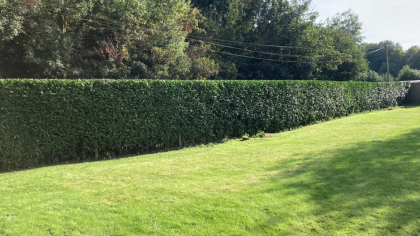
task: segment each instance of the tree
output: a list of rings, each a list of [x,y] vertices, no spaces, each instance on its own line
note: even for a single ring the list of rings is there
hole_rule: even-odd
[[[13,39],[14,37],[23,32],[22,27],[23,22],[25,18],[29,14],[34,11],[38,4],[40,0],[23,0],[19,1],[7,0],[0,0],[0,42]]]
[[[337,13],[334,17],[326,19],[325,25],[326,29],[334,40],[333,47],[340,52],[343,58],[343,63],[337,66],[337,70],[325,70],[320,79],[327,80],[341,80],[346,81],[351,80],[355,80],[368,71],[368,64],[365,58],[365,49],[361,44],[363,39],[362,34],[362,24],[359,20],[358,16],[351,10],[341,13]]]
[[[13,24],[1,20],[1,24],[9,27],[3,27],[4,35],[1,42],[0,49],[4,57],[0,58],[0,62],[9,66],[0,69],[0,74],[9,77],[35,77],[40,78],[47,77],[70,78],[129,78],[176,79],[181,78],[186,79],[203,78],[217,74],[217,65],[205,55],[206,47],[191,46],[185,39],[192,28],[196,28],[200,15],[197,9],[190,7],[189,3],[182,0],[158,0],[154,1],[138,0],[71,0],[67,1],[45,0],[38,3],[34,6],[28,7],[27,0],[9,1],[3,0],[0,11],[12,16],[8,21],[17,22]]]
[[[197,38],[212,45],[211,58],[221,65],[219,75],[213,79],[223,78],[248,80],[249,79],[315,79],[324,68],[335,69],[341,62],[341,53],[330,46],[333,40],[330,36],[319,30],[320,26],[315,23],[317,13],[309,11],[310,1],[263,0],[219,0],[209,1],[193,0],[192,2],[202,13],[207,19],[199,24],[205,31],[196,31],[191,35],[198,37],[191,40],[196,43]],[[263,46],[261,45],[278,45],[284,47]]]
[[[376,44],[366,44],[365,46],[370,48],[370,51],[374,51],[383,48],[388,47],[389,65],[389,70],[391,75],[397,77],[399,72],[403,67],[406,63],[406,59],[405,52],[400,44],[389,41],[383,41]],[[369,62],[369,68],[375,71],[380,74],[384,74],[387,73],[386,58],[386,50],[380,50],[368,55],[367,58]]]
[[[413,69],[409,68],[411,67],[407,65],[402,68],[398,75],[398,79],[402,81],[416,80],[420,80],[420,70]]]
[[[411,68],[420,70],[420,47],[418,46],[412,46],[407,50],[405,58],[406,60],[406,64],[411,67]]]

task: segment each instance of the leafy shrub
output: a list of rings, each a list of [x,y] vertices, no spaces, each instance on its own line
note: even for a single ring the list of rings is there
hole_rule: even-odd
[[[224,143],[225,143],[229,141],[229,139],[230,138],[226,137],[224,138],[219,142]]]
[[[221,141],[227,137],[240,137],[245,133],[253,135],[261,131],[273,133],[323,120],[344,116],[353,113],[395,106],[407,93],[409,83],[379,83],[312,81],[170,81],[148,80],[27,80],[7,79],[0,81],[0,169],[7,170],[90,159],[96,159],[148,152],[159,149],[165,149],[178,147],[181,139],[184,146]]]
[[[401,70],[398,75],[399,80],[402,81],[416,80],[420,80],[420,70],[412,69],[407,65],[401,69]]]
[[[242,141],[245,141],[250,139],[249,134],[244,134],[242,137]]]
[[[256,138],[264,138],[265,136],[265,132],[263,131],[259,131],[254,135],[251,137]]]
[[[372,82],[389,82],[398,81],[398,78],[393,77],[390,73],[388,78],[387,74],[383,74],[381,75],[376,72],[372,70],[368,70],[364,75],[357,79],[357,81]]]

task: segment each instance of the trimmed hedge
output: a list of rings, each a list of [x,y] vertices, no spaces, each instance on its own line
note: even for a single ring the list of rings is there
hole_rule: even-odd
[[[246,133],[253,135],[259,131],[275,132],[355,113],[394,106],[406,96],[409,87],[409,83],[378,83],[311,81],[181,81],[139,80],[27,80],[7,79],[0,81],[0,170],[8,170],[88,159],[140,153],[153,150],[177,147],[181,138],[183,145],[189,145],[219,141],[226,137],[238,137]]]

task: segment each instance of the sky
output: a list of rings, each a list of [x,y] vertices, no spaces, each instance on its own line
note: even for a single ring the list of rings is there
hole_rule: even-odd
[[[365,42],[372,43],[377,43],[381,41],[388,40],[400,43],[406,51],[410,47],[416,45],[420,46],[420,0],[312,0],[312,10],[319,12],[319,19],[323,20],[334,15],[339,12],[343,12],[351,8],[359,16],[359,20],[363,22]]]

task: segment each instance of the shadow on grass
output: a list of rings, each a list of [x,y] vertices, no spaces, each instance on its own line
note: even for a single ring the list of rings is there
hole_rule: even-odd
[[[287,189],[290,195],[302,198],[312,206],[310,212],[314,220],[312,233],[322,234],[340,231],[346,234],[359,234],[364,233],[377,235],[396,234],[420,235],[420,129],[416,129],[411,132],[389,140],[358,143],[349,147],[343,147],[314,154],[306,155],[299,159],[289,161],[271,169],[280,173],[272,179],[273,187],[266,192],[280,191]],[[269,221],[273,224],[282,222],[273,216]],[[280,178],[285,183],[280,185]]]
[[[416,103],[408,103],[404,104],[401,106],[399,107],[404,108],[416,108],[420,107],[420,103],[418,102]]]

